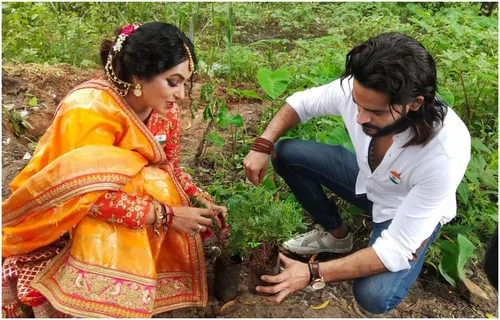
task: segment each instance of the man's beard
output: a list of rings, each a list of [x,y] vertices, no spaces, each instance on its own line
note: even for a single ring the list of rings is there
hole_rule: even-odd
[[[391,124],[381,128],[368,123],[362,124],[363,130],[364,133],[374,138],[382,137],[396,132],[401,132],[408,128],[411,120],[407,117],[405,112],[400,119]],[[376,130],[375,133],[371,133],[367,132],[367,128],[368,129]]]

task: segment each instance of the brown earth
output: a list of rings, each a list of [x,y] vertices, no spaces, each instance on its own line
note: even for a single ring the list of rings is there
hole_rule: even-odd
[[[490,300],[479,306],[472,305],[461,296],[457,289],[451,287],[431,269],[425,268],[411,290],[407,298],[397,308],[386,315],[375,315],[365,312],[355,303],[350,280],[329,285],[323,290],[315,292],[300,291],[288,296],[281,304],[277,305],[266,302],[262,297],[250,294],[247,288],[248,264],[244,262],[239,285],[240,293],[235,302],[229,304],[221,311],[223,304],[213,296],[213,267],[215,259],[213,241],[209,240],[205,244],[207,261],[209,292],[209,305],[204,308],[194,308],[182,309],[158,315],[167,318],[203,317],[258,318],[276,317],[281,318],[357,318],[370,317],[393,318],[473,318],[498,317],[498,294],[488,283],[480,266],[472,265],[471,280],[487,293]],[[34,127],[19,138],[14,135],[6,112],[2,108],[2,195],[4,199],[10,194],[9,183],[30,160],[23,160],[24,154],[33,152],[32,142],[38,140],[47,127],[59,102],[72,87],[101,73],[96,70],[78,70],[66,65],[48,66],[29,64],[4,64],[2,68],[2,106],[21,111],[28,111],[27,121]],[[202,161],[200,166],[196,166],[193,158],[207,125],[202,116],[204,104],[200,103],[192,118],[188,101],[182,104],[182,122],[184,130],[182,140],[182,165],[189,167],[195,171],[195,179],[202,185],[209,182],[216,165],[210,161]],[[255,133],[260,121],[261,107],[259,101],[242,101],[230,99],[226,101],[230,112],[240,113],[245,121],[245,129],[248,134]],[[370,230],[370,222],[362,216],[357,216],[347,222],[355,234],[355,251],[366,245]],[[199,78],[194,86],[192,96],[194,100],[199,100],[199,89],[204,80]],[[27,93],[37,97],[38,103],[37,107],[28,107],[28,102],[31,97]],[[225,97],[224,87],[216,85],[215,96]],[[228,179],[243,179],[244,173],[235,171]],[[322,309],[316,310],[310,307],[319,305],[329,299],[329,305]],[[317,260],[326,260],[340,257],[333,255],[319,255]],[[249,85],[239,85],[238,88],[250,89]],[[224,152],[227,157],[230,151],[226,148]]]

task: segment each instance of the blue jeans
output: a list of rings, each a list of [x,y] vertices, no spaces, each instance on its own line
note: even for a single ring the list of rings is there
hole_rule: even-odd
[[[327,230],[334,229],[343,224],[338,209],[334,201],[327,198],[322,186],[326,187],[331,191],[345,200],[355,205],[371,216],[372,210],[372,202],[364,195],[356,196],[355,191],[356,180],[359,170],[355,154],[342,146],[330,145],[308,141],[291,139],[278,141],[275,146],[275,157],[271,160],[275,171],[283,178],[305,210],[313,216],[315,220]],[[353,289],[355,298],[359,305],[371,313],[387,313],[399,304],[407,295],[411,286],[417,278],[422,268],[426,252],[442,225],[438,224],[432,234],[421,249],[417,251],[415,260],[410,262],[410,268],[397,272],[386,272],[354,280]],[[379,223],[373,223],[373,230],[368,246],[372,246],[383,230],[388,228],[392,220]]]

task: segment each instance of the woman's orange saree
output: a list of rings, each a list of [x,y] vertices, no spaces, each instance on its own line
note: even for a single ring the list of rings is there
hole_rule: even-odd
[[[190,201],[175,177],[172,164],[168,162],[160,144],[125,102],[105,80],[96,79],[85,83],[76,88],[62,101],[50,126],[40,141],[31,161],[11,184],[12,194],[2,205],[2,257],[10,257],[45,248],[69,231],[70,240],[31,282],[31,286],[43,295],[53,307],[64,313],[80,317],[149,317],[158,313],[189,306],[207,306],[206,270],[202,243],[199,235],[192,237],[171,228],[157,237],[150,227],[135,230],[86,215],[94,202],[101,195],[111,190],[120,190],[150,199],[155,198],[172,206],[188,206]]]

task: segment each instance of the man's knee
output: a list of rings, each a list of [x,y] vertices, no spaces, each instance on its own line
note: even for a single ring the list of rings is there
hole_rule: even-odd
[[[272,154],[271,159],[274,168],[281,166],[285,164],[285,160],[290,159],[294,154],[294,148],[296,152],[296,148],[293,147],[294,141],[295,140],[291,139],[285,139],[279,141],[275,143],[274,150],[274,154]]]
[[[368,277],[355,280],[353,284],[353,291],[356,302],[364,309],[369,312],[375,314],[383,314],[388,312],[394,308],[400,301],[395,303],[394,298],[394,288],[387,287],[387,283],[375,277]]]

